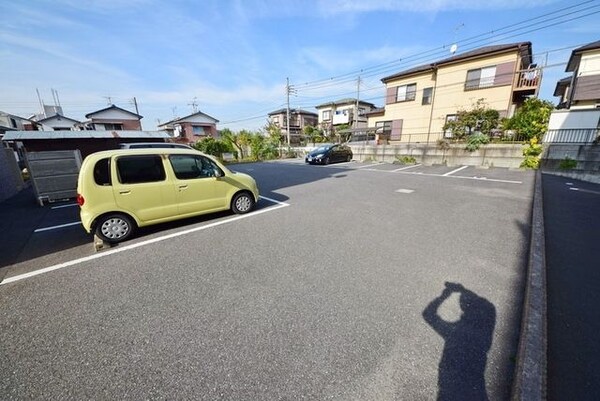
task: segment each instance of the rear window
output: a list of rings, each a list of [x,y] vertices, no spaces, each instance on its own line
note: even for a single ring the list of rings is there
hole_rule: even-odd
[[[158,155],[141,155],[139,156],[129,156],[119,157],[117,160],[117,169],[119,177],[119,181],[124,184],[131,184],[152,182],[165,181],[165,173],[161,157]]]
[[[110,158],[106,158],[100,160],[96,162],[93,172],[94,176],[94,180],[97,185],[104,186],[108,186],[112,185],[111,181],[110,170]]]

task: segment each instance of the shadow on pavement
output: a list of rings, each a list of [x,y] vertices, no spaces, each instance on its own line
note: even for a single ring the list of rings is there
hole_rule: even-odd
[[[447,282],[441,295],[433,300],[425,309],[422,314],[424,319],[445,341],[443,354],[439,365],[438,380],[438,400],[489,400],[488,394],[486,390],[485,375],[487,360],[487,354],[491,346],[496,320],[496,309],[492,303],[459,284]],[[438,314],[438,308],[454,293],[458,293],[460,308],[462,312],[459,320],[453,322],[445,320]]]

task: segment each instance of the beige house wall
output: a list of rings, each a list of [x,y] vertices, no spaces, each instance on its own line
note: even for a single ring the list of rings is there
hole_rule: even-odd
[[[416,83],[416,97],[414,101],[407,101],[395,103],[386,103],[384,115],[369,117],[368,126],[375,127],[378,122],[398,120],[402,120],[401,141],[425,141],[428,133],[440,133],[448,115],[456,114],[460,109],[470,109],[479,99],[483,99],[488,107],[498,110],[502,116],[511,116],[514,112],[515,107],[512,103],[512,90],[514,79],[514,72],[521,68],[519,54],[515,51],[511,53],[492,56],[483,59],[469,60],[453,64],[440,66],[436,75],[432,70],[410,76],[397,79],[386,83],[386,94],[390,88]],[[465,90],[466,77],[469,70],[500,65],[513,62],[513,73],[507,84],[485,88]],[[434,87],[432,104],[423,106],[423,88]]]

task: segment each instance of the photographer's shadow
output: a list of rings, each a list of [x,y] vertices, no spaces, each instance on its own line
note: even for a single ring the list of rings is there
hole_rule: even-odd
[[[434,299],[423,311],[423,316],[425,320],[445,341],[444,351],[439,365],[438,382],[438,400],[488,400],[485,379],[485,372],[487,361],[487,354],[491,346],[496,317],[495,305],[459,284],[446,283],[446,287],[440,296]],[[460,307],[462,314],[459,320],[452,322],[442,319],[438,313],[439,306],[453,294],[458,292]]]

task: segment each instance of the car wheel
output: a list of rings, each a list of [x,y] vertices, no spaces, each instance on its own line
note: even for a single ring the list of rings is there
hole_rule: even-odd
[[[232,200],[231,207],[232,211],[236,214],[244,214],[250,212],[254,208],[255,204],[254,199],[252,195],[246,192],[242,192],[235,195]]]
[[[352,159],[352,155],[349,154],[346,159],[347,162],[350,162]]]
[[[328,165],[330,163],[330,159],[331,158],[327,157],[323,160],[323,164],[326,165]]]
[[[123,214],[109,214],[99,218],[97,222],[95,231],[96,235],[104,241],[111,243],[117,243],[130,238],[135,230],[135,225],[131,218]]]

